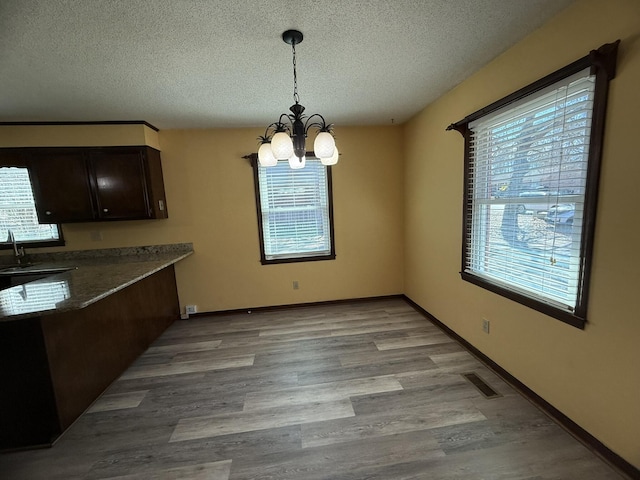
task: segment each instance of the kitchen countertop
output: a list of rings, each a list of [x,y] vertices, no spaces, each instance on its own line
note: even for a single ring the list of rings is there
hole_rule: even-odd
[[[11,321],[73,310],[81,309],[169,266],[185,258],[193,253],[193,246],[189,243],[178,244],[65,252],[46,254],[33,254],[29,256],[34,266],[21,269],[26,273],[29,269],[56,268],[72,268],[70,270],[9,288],[0,291],[0,322]]]

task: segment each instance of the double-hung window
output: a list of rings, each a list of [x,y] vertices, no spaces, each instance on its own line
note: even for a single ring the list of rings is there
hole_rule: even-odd
[[[462,278],[580,328],[585,324],[599,174],[608,84],[615,74],[617,43],[606,45],[562,69],[450,126],[465,136],[465,158]]]
[[[265,264],[335,259],[334,243],[331,168],[322,164],[319,159],[307,156],[305,168],[292,170],[287,162],[280,162],[274,167],[259,167],[257,160],[253,159],[254,176],[260,238],[261,262]]]
[[[39,224],[28,169],[22,166],[4,166],[0,163],[0,245],[4,248],[11,248],[7,241],[10,230],[13,234],[16,242],[22,246],[30,247],[60,245],[64,244],[61,233],[60,226],[55,224]]]

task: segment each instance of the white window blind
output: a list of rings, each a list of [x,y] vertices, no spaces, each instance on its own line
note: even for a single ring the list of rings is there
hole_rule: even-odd
[[[9,167],[0,167],[0,242],[6,242],[8,235],[8,230],[12,231],[17,242],[22,243],[42,242],[60,240],[60,235],[57,224],[39,224],[35,208],[35,203],[27,168]]]
[[[581,286],[581,243],[595,79],[587,69],[470,123],[470,143],[466,210],[464,271],[566,311],[573,312],[576,307]]]
[[[318,159],[307,159],[305,168],[293,171],[286,162],[280,162],[274,167],[258,167],[258,175],[264,249],[265,260],[271,260],[331,255],[332,251],[327,169]]]

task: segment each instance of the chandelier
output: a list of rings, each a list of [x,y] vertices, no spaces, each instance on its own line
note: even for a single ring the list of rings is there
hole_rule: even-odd
[[[261,144],[258,151],[258,161],[261,166],[275,166],[279,160],[288,160],[291,168],[295,169],[304,168],[306,160],[306,138],[310,129],[316,129],[317,133],[314,143],[314,155],[325,165],[333,165],[337,163],[339,155],[332,133],[333,124],[327,124],[321,114],[314,114],[308,117],[303,114],[305,107],[300,104],[297,85],[296,58],[296,45],[302,42],[303,36],[301,32],[296,30],[287,30],[282,35],[283,42],[292,45],[293,63],[293,75],[294,85],[293,98],[295,103],[289,109],[293,114],[281,114],[279,120],[271,124],[266,128],[264,136],[258,138]]]

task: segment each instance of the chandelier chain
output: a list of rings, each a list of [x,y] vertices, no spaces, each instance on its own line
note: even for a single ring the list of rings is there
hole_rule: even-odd
[[[299,103],[299,99],[297,83],[296,59],[296,57],[295,42],[292,43],[293,61],[293,67],[294,89],[294,93],[293,95],[294,101],[297,105]]]

